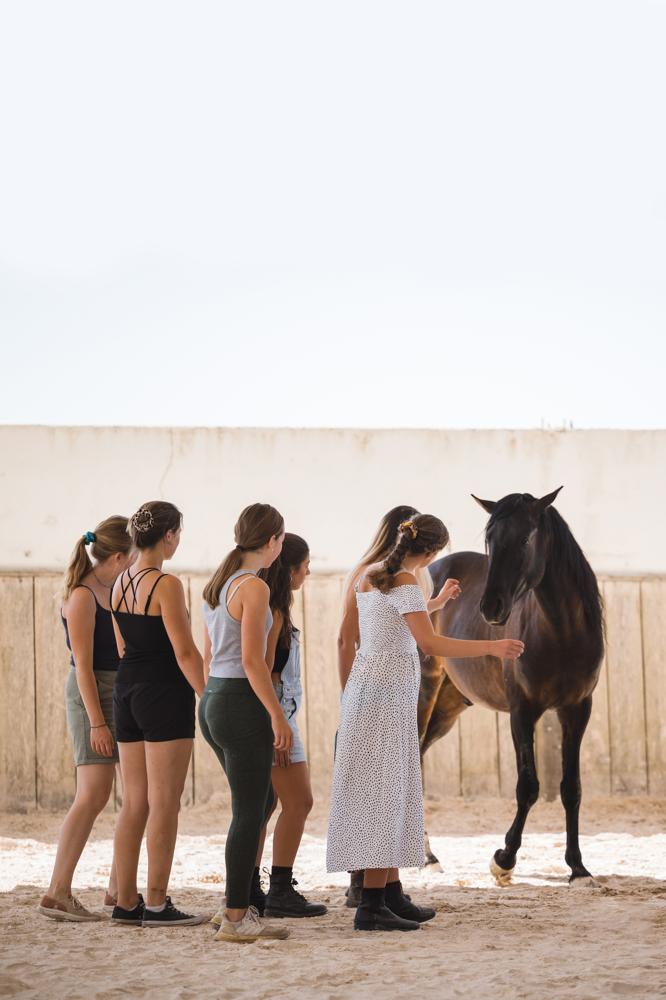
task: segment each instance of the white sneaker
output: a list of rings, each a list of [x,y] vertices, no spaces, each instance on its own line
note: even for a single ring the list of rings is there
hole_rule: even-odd
[[[242,920],[237,923],[231,922],[223,915],[220,929],[215,936],[215,940],[243,942],[251,942],[260,938],[265,939],[286,939],[290,932],[286,927],[273,925],[263,920],[254,906],[250,906]]]
[[[211,923],[219,928],[223,922],[225,918],[225,913],[226,905],[224,901],[220,907],[211,919]]]

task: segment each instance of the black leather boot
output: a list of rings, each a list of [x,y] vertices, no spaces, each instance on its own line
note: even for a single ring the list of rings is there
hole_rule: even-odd
[[[356,912],[354,920],[354,929],[362,931],[408,931],[420,929],[420,925],[417,921],[405,919],[397,915],[385,905],[384,889],[364,889],[362,891],[362,901]]]
[[[300,918],[321,916],[327,913],[327,906],[309,902],[295,887],[298,883],[293,877],[292,869],[277,872],[273,871],[271,875],[269,891],[266,898],[265,911],[266,917],[276,918],[285,917]]]
[[[260,876],[259,868],[255,867],[251,882],[249,904],[256,908],[260,916],[264,917],[266,899],[266,895],[262,887]]]
[[[357,908],[361,903],[361,895],[363,886],[364,874],[364,870],[350,871],[350,884],[345,893],[345,906],[349,908]]]
[[[432,919],[436,916],[436,909],[418,906],[411,901],[410,897],[404,894],[400,880],[387,884],[385,893],[386,905],[394,914],[405,919],[422,923]]]

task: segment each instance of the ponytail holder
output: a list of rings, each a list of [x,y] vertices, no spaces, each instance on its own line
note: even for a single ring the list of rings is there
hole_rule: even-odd
[[[235,548],[239,551],[242,552],[246,551],[246,548],[240,545],[241,544],[236,544]]]
[[[412,520],[407,520],[400,523],[399,530],[404,533],[408,531],[410,532],[412,540],[416,539],[418,532],[418,528],[414,524]]]
[[[86,545],[96,543],[96,536],[94,532],[88,531],[82,536],[85,541]]]

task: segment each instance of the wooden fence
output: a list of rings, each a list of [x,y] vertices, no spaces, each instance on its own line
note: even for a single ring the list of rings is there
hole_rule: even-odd
[[[52,574],[27,575],[0,575],[0,808],[20,811],[36,808],[62,808],[71,801],[76,781],[66,724],[63,692],[68,663],[59,613],[60,578]],[[666,577],[637,579],[602,579],[607,621],[607,651],[583,748],[583,782],[585,795],[637,795],[666,796]],[[298,597],[295,616],[303,630],[305,695],[300,724],[317,794],[326,796],[331,775],[339,696],[336,663],[336,638],[344,577],[313,574]],[[452,732],[429,751],[425,763],[426,791],[431,795],[514,796],[515,768],[508,716],[473,707],[463,714]],[[202,803],[223,790],[223,776],[213,754],[198,733],[183,804]],[[551,712],[538,725],[537,748],[542,795],[555,798],[559,784],[559,722]],[[201,593],[206,576],[184,576],[195,637],[202,647]]]

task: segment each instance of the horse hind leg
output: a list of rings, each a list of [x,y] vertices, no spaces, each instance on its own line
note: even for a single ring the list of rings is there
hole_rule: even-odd
[[[567,706],[558,710],[558,714],[562,727],[562,781],[560,787],[561,800],[566,814],[566,845],[565,860],[571,871],[569,882],[573,885],[596,885],[590,873],[583,864],[579,842],[579,813],[582,793],[580,775],[580,750],[582,739],[590,717],[592,705],[592,698],[588,697],[575,705]]]
[[[505,837],[505,847],[496,851],[490,865],[490,870],[498,885],[503,886],[508,885],[511,881],[516,862],[517,854],[522,842],[522,834],[529,810],[538,799],[539,785],[536,769],[534,746],[534,727],[541,712],[527,704],[523,704],[511,711],[511,727],[517,763],[518,775],[516,790],[517,811],[514,820]]]

